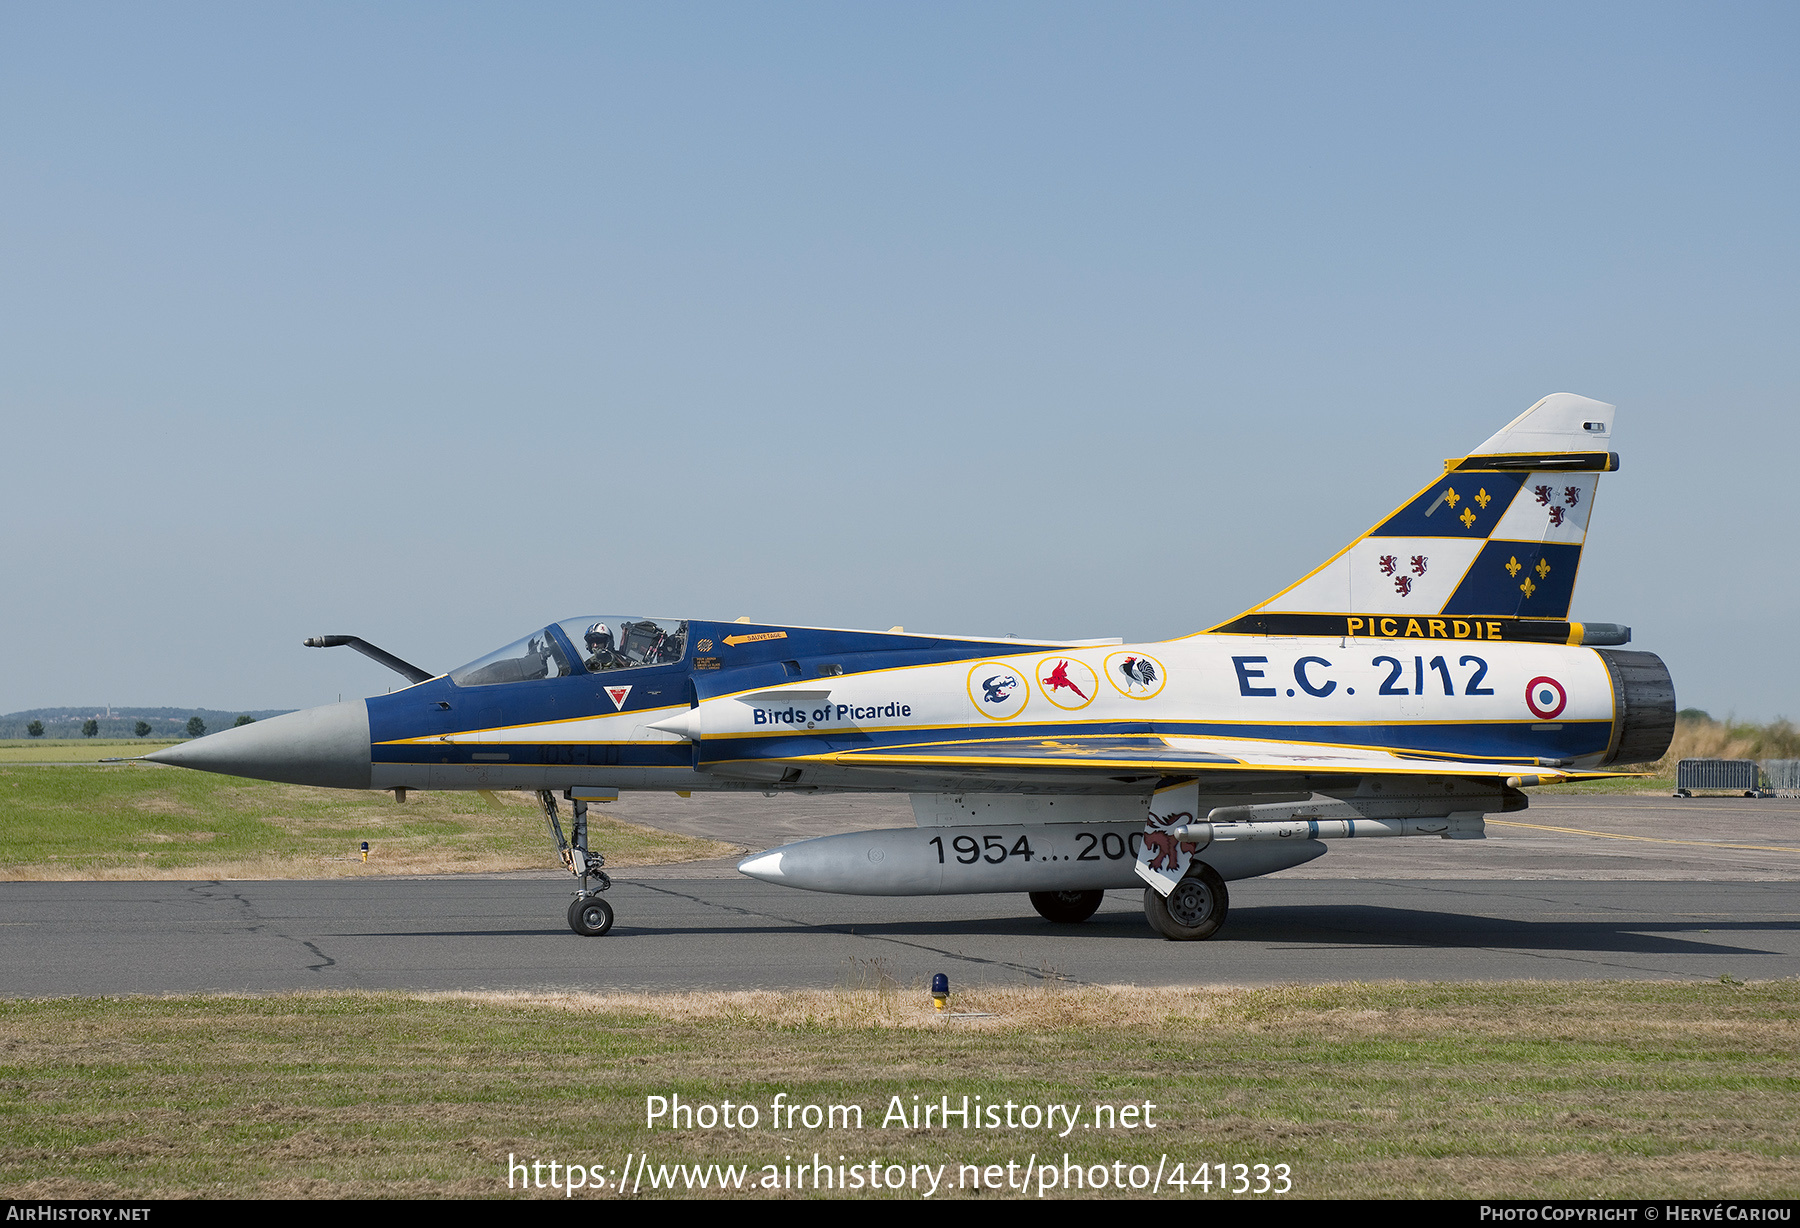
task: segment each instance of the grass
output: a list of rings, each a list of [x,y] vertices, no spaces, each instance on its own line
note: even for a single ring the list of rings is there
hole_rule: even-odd
[[[1681,758],[1781,759],[1800,758],[1800,730],[1784,717],[1763,726],[1729,719],[1720,722],[1698,712],[1678,718],[1674,742],[1663,760],[1672,776],[1674,764]]]
[[[0,765],[36,763],[94,763],[103,758],[130,758],[163,749],[176,743],[165,740],[115,740],[78,738],[74,739],[0,739]]]
[[[414,793],[401,805],[388,793],[319,789],[170,769],[129,766],[0,766],[0,879],[286,878],[550,868],[555,865],[545,824],[532,794],[497,793],[492,804],[476,794],[454,792]],[[590,842],[616,867],[673,862],[731,854],[736,847],[689,838],[608,818],[605,805],[590,809]],[[366,839],[372,848],[368,864],[361,862],[359,844]]]
[[[135,1198],[201,1196],[507,1196],[507,1157],[619,1168],[628,1154],[648,1154],[651,1163],[784,1164],[786,1156],[911,1164],[995,1164],[1069,1156],[1082,1164],[1289,1164],[1297,1197],[1795,1197],[1800,1189],[1800,981],[1755,984],[1551,983],[1289,987],[1249,990],[985,989],[958,996],[952,1006],[994,1016],[953,1022],[934,1017],[922,990],[670,995],[344,994],[0,1002],[0,1184],[12,1198]],[[918,1130],[880,1124],[892,1096],[904,1105],[966,1095],[991,1103],[1152,1104],[1157,1130]],[[645,1128],[646,1096],[678,1097],[687,1102],[761,1105],[756,1129]],[[861,1105],[863,1129],[770,1128],[768,1107],[779,1092],[795,1103]]]

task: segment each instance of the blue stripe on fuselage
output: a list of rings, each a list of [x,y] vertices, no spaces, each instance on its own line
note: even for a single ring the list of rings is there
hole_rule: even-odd
[[[1153,722],[1097,722],[1073,728],[1068,724],[1011,725],[1001,734],[990,724],[926,730],[860,730],[734,738],[702,742],[702,765],[894,747],[1001,738],[1020,739],[1021,754],[1030,755],[1032,739],[1155,734],[1173,737],[1213,737],[1390,749],[1479,760],[1574,758],[1605,751],[1611,736],[1611,722],[1568,723],[1555,732],[1536,728],[1532,722],[1296,726],[1292,725],[1160,720]]]

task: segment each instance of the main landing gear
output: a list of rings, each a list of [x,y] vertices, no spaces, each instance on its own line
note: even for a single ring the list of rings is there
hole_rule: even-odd
[[[578,891],[568,910],[567,916],[570,927],[576,934],[592,937],[607,934],[615,920],[613,910],[599,895],[612,886],[611,878],[603,872],[604,856],[588,850],[588,801],[571,797],[573,813],[573,842],[565,839],[559,818],[555,794],[549,790],[539,790],[537,795],[552,838],[562,862],[579,880]]]
[[[1167,939],[1176,941],[1208,939],[1223,925],[1230,907],[1225,881],[1211,866],[1196,862],[1168,896],[1164,897],[1153,888],[1146,888],[1144,900],[1145,912],[1151,926]]]
[[[1034,908],[1047,920],[1057,923],[1077,923],[1085,921],[1095,913],[1104,899],[1104,892],[1099,890],[1085,891],[1046,891],[1029,893],[1029,898]]]

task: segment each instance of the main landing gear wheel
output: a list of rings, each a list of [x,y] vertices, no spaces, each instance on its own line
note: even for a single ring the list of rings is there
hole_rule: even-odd
[[[1104,892],[1099,890],[1087,891],[1049,891],[1029,893],[1029,898],[1036,911],[1047,920],[1058,923],[1077,923],[1085,921],[1095,913],[1103,901]]]
[[[609,932],[614,920],[613,910],[605,901],[597,896],[578,897],[572,902],[568,911],[568,920],[571,928],[576,934],[584,936],[600,936]]]
[[[1205,939],[1213,936],[1225,921],[1229,907],[1228,893],[1224,881],[1213,868],[1203,863],[1197,863],[1166,898],[1153,888],[1145,889],[1145,913],[1152,927],[1167,939],[1177,941]]]

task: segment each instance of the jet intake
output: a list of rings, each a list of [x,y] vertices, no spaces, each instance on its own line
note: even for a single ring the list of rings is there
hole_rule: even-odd
[[[699,709],[695,708],[664,719],[659,721],[647,723],[646,728],[670,733],[690,741],[698,741],[701,736]]]

